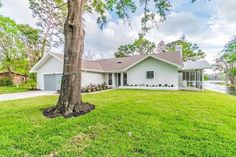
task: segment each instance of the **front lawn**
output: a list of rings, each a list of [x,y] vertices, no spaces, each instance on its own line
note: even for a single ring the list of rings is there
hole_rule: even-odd
[[[78,118],[64,119],[65,118],[48,119],[42,116],[41,109],[56,103],[57,96],[48,96],[19,100],[0,102],[0,156],[39,156],[56,154],[63,157],[84,156],[164,156],[168,157],[185,156],[236,156],[236,97],[232,96],[208,91],[204,92],[172,91],[156,91],[134,90],[114,90],[102,93],[83,95],[84,100],[96,104],[96,109],[89,113]]]
[[[0,85],[0,94],[14,93],[23,92],[29,91],[30,90],[25,88],[19,87],[1,87]]]

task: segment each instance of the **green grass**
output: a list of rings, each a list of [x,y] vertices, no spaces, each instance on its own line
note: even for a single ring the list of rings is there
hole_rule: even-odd
[[[84,95],[83,100],[96,104],[96,110],[78,118],[65,119],[63,118],[48,119],[42,116],[41,109],[52,105],[56,103],[57,96],[48,96],[19,100],[0,102],[0,156],[43,156],[55,153],[62,157],[85,156],[164,156],[168,157],[185,156],[236,156],[236,97],[232,96],[208,91],[202,92],[172,91],[156,91],[134,90],[116,90],[102,93]],[[129,132],[133,133],[129,137]]]
[[[0,87],[0,94],[14,93],[23,92],[30,91],[28,89],[19,87]]]

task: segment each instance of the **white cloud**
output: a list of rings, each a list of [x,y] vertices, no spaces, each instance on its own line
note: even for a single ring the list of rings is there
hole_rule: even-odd
[[[28,24],[34,27],[36,26],[36,22],[34,18],[32,17],[32,13],[30,9],[29,10],[29,5],[28,0],[3,0],[2,3],[3,3],[3,7],[0,8],[0,15],[6,16],[11,18],[15,20],[17,23],[24,24]]]
[[[213,16],[212,17],[209,23],[210,25],[210,29],[214,32],[224,34],[229,34],[234,35],[231,33],[235,33],[236,21],[236,8],[235,10],[236,5],[236,1],[234,0],[218,0],[217,7],[217,11],[215,15]]]
[[[96,53],[103,57],[111,57],[120,44],[125,44],[130,43],[136,38],[138,34],[136,30],[128,26],[128,24],[125,24],[120,21],[118,23],[114,22],[108,22],[106,26],[101,30],[96,22],[96,17],[92,15],[85,15],[85,29],[86,33],[85,40],[85,51],[93,50],[95,54]]]
[[[168,17],[166,22],[162,25],[160,26],[159,31],[166,34],[166,35],[181,34],[186,34],[195,35],[203,31],[204,30],[204,26],[201,21],[202,20],[198,18],[191,13],[187,12],[179,12],[181,13],[172,12]]]

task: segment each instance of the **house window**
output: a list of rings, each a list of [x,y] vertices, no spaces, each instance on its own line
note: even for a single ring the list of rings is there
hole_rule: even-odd
[[[109,73],[108,80],[108,85],[112,85],[112,75],[113,74]]]
[[[154,71],[147,71],[146,74],[146,78],[150,79],[154,78]]]

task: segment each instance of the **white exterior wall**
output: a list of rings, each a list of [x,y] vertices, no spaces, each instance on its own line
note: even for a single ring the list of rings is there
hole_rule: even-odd
[[[105,81],[105,74],[101,73],[87,72],[83,71],[85,72],[82,72],[82,87],[85,87],[89,85],[90,84],[103,84]]]
[[[104,81],[106,84],[107,86],[109,82],[108,83],[109,73],[105,73],[104,76]]]
[[[63,63],[59,60],[53,57],[51,57],[38,69],[37,74],[37,88],[40,89],[44,90],[44,74],[54,74],[52,73],[58,74],[62,74],[63,70]],[[82,87],[85,87],[89,85],[90,84],[101,84],[105,82],[105,74],[100,73],[90,72],[83,71],[82,74]]]
[[[127,81],[128,85],[143,85],[141,84],[150,85],[157,85],[161,84],[163,85],[167,84],[170,85],[174,85],[174,89],[178,89],[178,68],[175,66],[169,64],[150,57],[151,58],[148,58],[136,65],[127,71]],[[149,71],[154,71],[154,78],[152,79],[147,79],[146,76],[146,72]]]
[[[40,89],[44,90],[44,74],[54,74],[52,73],[61,74],[63,71],[63,66],[62,62],[55,58],[51,56],[50,57],[37,71],[37,88]]]

